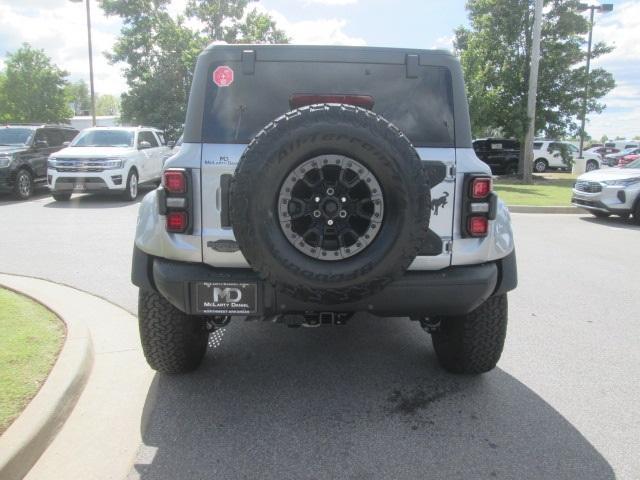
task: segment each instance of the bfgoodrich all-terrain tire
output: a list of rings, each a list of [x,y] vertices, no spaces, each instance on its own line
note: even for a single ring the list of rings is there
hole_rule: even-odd
[[[200,364],[206,352],[209,333],[205,330],[205,319],[202,317],[187,315],[176,308],[156,292],[141,289],[139,293],[138,312],[140,335],[144,354],[151,368],[160,372],[170,374],[183,373],[195,370]]]
[[[371,296],[402,275],[416,256],[427,235],[430,209],[430,191],[419,156],[407,138],[394,126],[376,113],[350,105],[323,104],[304,107],[291,111],[265,127],[250,143],[238,164],[231,187],[231,216],[234,233],[243,254],[253,268],[285,294],[312,303],[343,303]]]
[[[432,341],[439,361],[443,368],[453,373],[472,374],[479,374],[489,371],[495,367],[502,353],[506,335],[508,314],[507,294],[491,297],[475,310],[466,315],[454,317],[440,317],[440,329],[432,334]]]

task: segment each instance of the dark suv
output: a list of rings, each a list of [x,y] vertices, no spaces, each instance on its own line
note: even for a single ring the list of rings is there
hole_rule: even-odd
[[[37,184],[46,185],[47,160],[49,155],[63,148],[78,134],[78,130],[68,126],[52,125],[9,125],[0,127],[0,193],[12,192],[17,199],[26,199],[30,197]]]
[[[473,147],[477,156],[491,168],[492,173],[497,174],[516,174],[518,171],[518,166],[520,151],[520,145],[518,141],[513,139],[491,138],[478,139],[473,141]]]

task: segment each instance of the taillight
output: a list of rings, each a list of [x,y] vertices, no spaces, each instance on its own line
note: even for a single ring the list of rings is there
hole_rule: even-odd
[[[186,211],[171,211],[166,213],[166,228],[168,232],[175,233],[184,233],[188,226],[188,215]]]
[[[164,172],[163,177],[163,183],[164,187],[168,193],[175,194],[183,194],[187,192],[187,182],[186,175],[184,170],[173,170],[169,169]]]
[[[291,96],[289,101],[291,109],[294,109],[309,105],[327,103],[349,104],[371,110],[374,105],[374,98],[369,95],[352,95],[326,94],[296,94]]]
[[[483,177],[477,177],[473,178],[470,184],[470,190],[471,198],[476,199],[484,199],[489,196],[491,192],[491,188],[492,184],[491,178]]]
[[[166,231],[170,233],[184,233],[189,234],[193,228],[192,223],[193,214],[192,209],[192,203],[189,199],[189,195],[191,190],[191,180],[190,171],[186,169],[173,168],[165,170],[162,177],[162,187],[158,191],[159,213],[166,216]]]
[[[489,221],[495,218],[497,207],[497,197],[492,192],[492,181],[491,177],[484,174],[466,174],[464,181],[464,188],[462,218],[462,237],[486,237],[489,232]]]
[[[488,218],[484,216],[472,216],[468,218],[467,230],[470,236],[475,237],[479,237],[486,236],[488,232]]]

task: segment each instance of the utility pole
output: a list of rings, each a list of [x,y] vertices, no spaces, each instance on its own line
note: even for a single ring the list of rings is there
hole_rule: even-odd
[[[592,36],[594,21],[594,12],[597,10],[603,12],[608,12],[613,10],[613,4],[589,5],[582,3],[578,5],[578,11],[583,11],[590,10],[589,30],[588,39],[588,47],[586,65],[586,74],[583,99],[581,121],[580,137],[579,158],[583,157],[583,151],[585,132],[586,115],[589,91],[590,76],[590,64],[592,44]]]
[[[86,6],[87,31],[88,37],[88,46],[89,64],[90,84],[91,106],[92,126],[96,126],[95,92],[94,89],[93,65],[92,52],[91,22],[90,11],[90,0],[85,0]],[[70,0],[71,2],[76,3],[80,3],[84,0]]]
[[[543,0],[535,0],[534,19],[532,35],[532,42],[531,59],[529,77],[529,86],[527,106],[527,112],[528,126],[524,143],[524,153],[522,157],[522,161],[521,170],[523,174],[523,183],[532,183],[533,145],[533,141],[535,133],[535,124],[537,91],[538,75],[540,55],[540,44],[542,17]]]

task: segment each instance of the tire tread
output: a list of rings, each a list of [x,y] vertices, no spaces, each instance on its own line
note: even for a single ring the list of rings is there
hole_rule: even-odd
[[[160,372],[172,374],[189,372],[196,369],[200,364],[206,352],[209,333],[205,329],[204,318],[185,314],[172,305],[158,293],[141,289],[139,293],[138,312],[140,334],[144,355],[151,368]]]
[[[506,336],[508,315],[508,308],[507,295],[503,294],[491,297],[469,314],[461,316],[441,318],[441,329],[432,334],[432,341],[440,364],[447,370],[454,373],[475,374],[487,372],[495,367],[502,353]]]
[[[277,129],[284,135],[302,124],[312,113],[313,121],[334,122],[343,119],[345,113],[360,127],[368,129],[371,134],[402,146],[405,157],[415,156],[418,161],[407,162],[411,171],[410,176],[415,179],[423,179],[424,175],[422,165],[407,137],[394,125],[375,113],[368,110],[350,105],[319,104],[300,108],[286,113],[263,128],[250,142],[239,163],[230,185],[230,198],[235,200],[230,203],[230,214],[235,235],[248,262],[263,278],[287,295],[316,303],[343,303],[366,297],[371,296],[402,275],[417,256],[428,231],[430,208],[430,189],[426,181],[417,187],[419,197],[424,200],[423,215],[413,218],[410,240],[404,245],[399,259],[391,270],[366,282],[357,282],[359,278],[375,265],[369,265],[368,270],[356,272],[349,278],[342,279],[350,281],[354,285],[338,288],[332,288],[328,286],[323,288],[313,287],[300,282],[287,282],[275,275],[270,267],[270,260],[262,252],[255,248],[256,227],[246,214],[249,210],[247,197],[252,190],[253,173],[263,168],[266,162],[270,161],[267,152],[265,137]],[[323,281],[324,276],[315,271],[304,271],[301,276],[313,282]],[[288,259],[279,259],[285,263]]]

